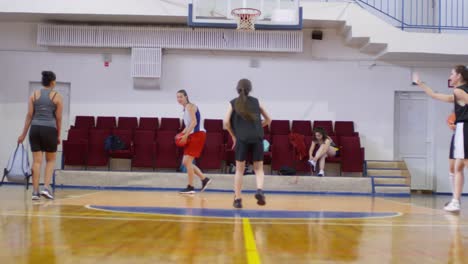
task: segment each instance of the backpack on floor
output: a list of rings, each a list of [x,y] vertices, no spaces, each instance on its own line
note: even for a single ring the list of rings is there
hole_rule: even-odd
[[[288,166],[282,166],[279,171],[279,174],[282,175],[296,175],[296,171],[295,169]]]
[[[18,183],[25,183],[27,189],[28,187],[29,179],[32,175],[31,167],[30,166],[28,153],[25,148],[23,144],[19,144],[15,150],[11,155],[6,168],[4,168],[4,175],[0,184],[0,185],[4,183],[5,177],[9,182]]]

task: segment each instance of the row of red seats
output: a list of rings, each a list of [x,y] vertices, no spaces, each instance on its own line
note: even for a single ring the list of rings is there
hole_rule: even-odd
[[[77,116],[75,120],[75,125],[71,128],[87,128],[110,129],[118,128],[118,129],[161,130],[165,131],[170,130],[182,130],[180,118],[161,118],[161,124],[159,124],[159,119],[155,117],[142,117],[138,119],[137,117],[128,117],[98,116],[95,123],[95,116]],[[325,129],[329,135],[346,136],[359,136],[355,131],[353,121],[336,121],[333,127],[333,121],[317,121],[312,122],[308,120],[293,120],[291,125],[289,120],[273,120],[270,127],[265,127],[265,133],[275,135],[286,135],[293,132],[308,136],[312,135],[313,128],[320,127]],[[204,128],[210,132],[223,132],[223,127],[222,120],[216,119],[204,119]]]
[[[312,123],[311,121],[307,120],[293,120],[291,124],[289,120],[273,120],[270,126],[270,133],[273,135],[285,135],[291,133],[289,132],[298,133],[307,136],[311,136],[313,133],[313,129],[318,127],[322,128],[326,131],[328,135],[333,136],[333,135],[340,136],[358,136],[359,134],[354,130],[354,121],[335,121],[333,126],[333,121],[329,120],[316,120]]]
[[[131,167],[136,167],[159,168],[179,168],[183,151],[174,144],[174,138],[178,131],[163,131],[147,130],[111,129],[100,129],[94,128],[88,129],[70,128],[67,139],[63,141],[63,151],[64,155],[63,160],[64,165],[75,166],[109,166],[109,158],[132,159]],[[211,133],[207,132],[207,140],[204,150],[204,157],[198,160],[201,167],[205,169],[219,169],[221,164],[224,149],[223,145],[224,141],[222,133]],[[125,144],[128,149],[112,151],[106,151],[104,148],[104,142],[109,135],[114,135],[120,138]]]
[[[129,129],[125,126],[130,122],[120,122],[125,119],[119,118],[119,122],[120,128],[102,128],[104,122],[99,122],[101,128],[91,128],[80,123],[78,117],[75,125],[70,129],[67,140],[63,141],[64,153],[64,165],[95,166],[108,166],[109,157],[132,159],[132,167],[167,168],[178,168],[180,164],[182,153],[174,144],[174,136],[181,128],[177,126],[175,120],[180,125],[179,118],[163,118],[161,124],[172,124],[172,126],[166,125],[163,130],[156,131],[157,126],[140,126],[143,124],[149,124],[144,120],[151,120],[153,125],[158,118],[141,118],[139,126],[132,126],[135,130]],[[271,164],[273,170],[278,170],[282,166],[294,167],[299,171],[306,171],[311,170],[306,160],[296,161],[293,149],[289,142],[288,134],[292,132],[304,134],[306,147],[309,148],[312,138],[312,130],[307,134],[307,128],[311,121],[293,121],[292,131],[285,128],[286,120],[276,120],[272,122],[271,129],[265,128],[265,137],[271,144],[271,150],[265,153],[265,164]],[[220,169],[223,160],[226,164],[235,163],[231,139],[223,128],[222,120],[206,119],[204,123],[207,134],[207,139],[202,157],[196,161],[202,169]],[[331,136],[337,145],[342,146],[341,157],[329,159],[328,162],[342,163],[342,172],[361,172],[364,155],[364,151],[361,147],[357,133],[353,131],[350,136]],[[111,134],[118,136],[127,145],[129,149],[110,152],[104,151],[104,140]],[[98,118],[98,120],[105,120],[105,118]]]
[[[181,149],[176,147],[173,140],[177,131],[161,131],[157,133],[151,130],[137,130],[132,134],[131,130],[79,129],[74,128],[69,130],[68,139],[63,141],[64,155],[64,165],[87,166],[108,166],[110,157],[115,158],[131,159],[132,167],[163,168],[179,168],[182,156]],[[202,156],[197,162],[201,169],[221,169],[222,160],[228,164],[235,163],[232,147],[232,140],[228,136],[228,144],[224,143],[224,137],[222,133],[212,132],[207,132],[207,139]],[[265,164],[271,164],[273,170],[278,170],[283,166],[293,167],[302,172],[311,170],[306,160],[296,160],[294,150],[289,142],[289,135],[275,135],[271,137],[272,144],[270,151],[264,153]],[[362,166],[364,159],[364,150],[360,145],[359,137],[351,136],[331,137],[341,150],[341,157],[330,158],[327,162],[341,163],[342,172],[362,172]],[[127,145],[129,149],[107,152],[104,148],[104,141],[111,134],[118,136]],[[310,148],[312,137],[306,135],[305,140],[306,149]]]
[[[332,139],[340,149],[340,155],[337,157],[327,158],[327,163],[337,163],[341,164],[340,168],[341,172],[362,172],[365,154],[364,148],[361,147],[360,140],[358,136],[330,136]],[[272,170],[278,171],[282,166],[286,166],[294,168],[300,172],[306,172],[310,171],[310,166],[306,159],[297,161],[295,151],[289,141],[289,137],[286,135],[276,135],[272,137],[273,143],[271,147],[271,164]],[[312,142],[312,136],[305,136],[304,139],[307,151],[309,150]],[[316,146],[314,153],[317,151],[319,146]]]
[[[169,131],[160,133],[159,141],[156,142],[155,132],[152,130],[137,130],[133,131],[128,129],[103,129],[93,128],[89,129],[83,128],[70,128],[67,139],[63,141],[64,165],[79,166],[108,166],[109,162],[109,158],[117,158],[132,159],[132,167],[155,167],[155,163],[156,143],[161,143],[159,150],[164,154],[165,144],[172,142],[176,132]],[[104,147],[104,143],[107,137],[112,134],[119,137],[126,145],[128,149],[107,152]],[[169,166],[175,166],[174,163]],[[164,155],[159,156],[164,157]]]
[[[76,116],[75,123],[71,128],[87,129],[91,128],[104,129],[129,129],[133,130],[137,129],[142,130],[180,130],[181,126],[181,122],[179,118],[161,118],[161,124],[159,124],[159,119],[156,117],[142,117],[138,119],[137,117],[120,117],[116,118],[115,116],[98,116],[95,120],[95,116]]]

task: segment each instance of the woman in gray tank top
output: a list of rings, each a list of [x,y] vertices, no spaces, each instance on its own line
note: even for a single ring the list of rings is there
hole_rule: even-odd
[[[226,116],[224,120],[224,125],[231,136],[233,141],[233,148],[235,148],[236,169],[235,178],[235,196],[233,204],[234,208],[242,208],[242,201],[241,197],[242,181],[245,168],[245,163],[248,152],[252,151],[254,170],[256,177],[257,191],[255,195],[258,205],[265,205],[266,201],[263,191],[264,174],[263,167],[263,127],[271,124],[271,119],[256,97],[248,96],[252,89],[252,83],[247,79],[241,79],[237,85],[237,91],[239,96],[230,102]],[[264,119],[261,119],[262,115]]]
[[[42,81],[43,89],[35,91],[30,97],[28,101],[28,110],[22,134],[18,137],[18,144],[22,144],[29,130],[29,137],[31,149],[33,156],[33,189],[32,200],[39,200],[41,195],[49,199],[55,199],[50,187],[53,171],[55,167],[57,145],[60,144],[60,136],[63,104],[62,97],[54,90],[56,77],[54,73],[50,71],[44,71],[42,74]],[[39,194],[39,185],[41,166],[44,154],[46,159],[46,168],[44,180],[44,188]]]

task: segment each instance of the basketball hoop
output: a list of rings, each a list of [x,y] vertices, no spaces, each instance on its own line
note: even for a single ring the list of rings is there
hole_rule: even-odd
[[[255,22],[257,18],[261,15],[261,11],[257,9],[251,8],[237,8],[232,10],[231,14],[236,18],[238,26],[237,29],[240,30],[255,30]]]

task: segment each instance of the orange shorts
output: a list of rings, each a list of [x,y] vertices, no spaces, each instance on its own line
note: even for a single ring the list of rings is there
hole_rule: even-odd
[[[189,135],[187,144],[184,148],[184,155],[193,156],[191,157],[199,158],[203,150],[206,139],[206,133],[203,131],[198,131],[200,132],[196,132]]]

